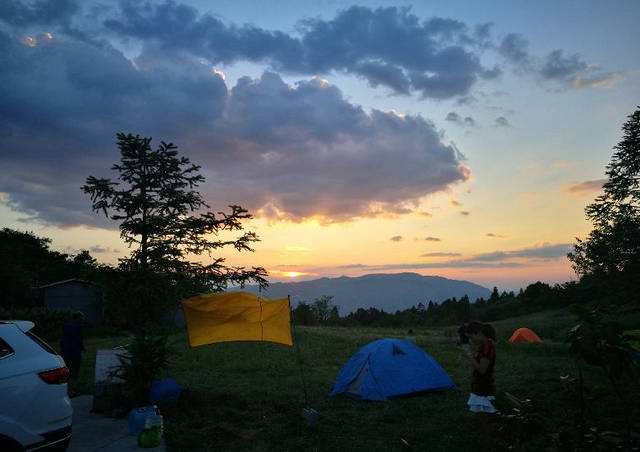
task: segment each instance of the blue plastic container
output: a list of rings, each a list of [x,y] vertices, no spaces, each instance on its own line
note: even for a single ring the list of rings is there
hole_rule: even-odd
[[[150,393],[150,400],[152,403],[167,402],[177,401],[182,391],[182,387],[172,378],[167,378],[162,380],[154,380],[151,386]]]
[[[150,405],[152,406],[141,407],[135,408],[130,411],[128,418],[128,426],[129,434],[138,436],[144,429],[147,418],[159,415],[159,411],[156,405]]]

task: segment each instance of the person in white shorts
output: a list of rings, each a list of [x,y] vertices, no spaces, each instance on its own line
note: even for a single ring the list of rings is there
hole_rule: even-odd
[[[470,411],[477,413],[480,422],[484,445],[489,443],[493,427],[493,417],[497,411],[493,404],[496,392],[494,370],[496,360],[495,337],[495,331],[491,325],[478,322],[470,322],[466,329],[466,334],[469,338],[471,346],[468,353],[472,368],[471,385],[471,392],[467,403]]]

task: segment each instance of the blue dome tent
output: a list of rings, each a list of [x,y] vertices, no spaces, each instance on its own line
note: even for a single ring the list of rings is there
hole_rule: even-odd
[[[366,345],[357,351],[342,368],[338,375],[330,396],[334,396],[342,393],[360,399],[380,401],[386,400],[391,397],[426,391],[438,391],[455,387],[454,383],[438,362],[413,343],[405,340],[387,338],[374,341]]]

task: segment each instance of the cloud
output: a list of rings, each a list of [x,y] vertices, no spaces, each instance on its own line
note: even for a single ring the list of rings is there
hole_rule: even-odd
[[[217,190],[210,191],[213,196],[225,189],[266,216],[298,220],[315,216],[330,221],[345,221],[356,217],[384,214],[400,214],[412,212],[420,198],[467,179],[468,173],[456,148],[443,144],[435,126],[420,116],[400,116],[395,113],[376,110],[366,113],[359,106],[349,103],[338,88],[316,78],[290,86],[273,73],[265,73],[260,80],[241,78],[228,95],[224,118],[214,128],[216,136],[221,137],[219,151],[229,156],[229,167],[216,173]]]
[[[515,250],[484,253],[462,259],[444,260],[436,262],[415,262],[395,263],[380,265],[350,264],[334,267],[317,267],[301,265],[281,265],[276,267],[284,269],[288,268],[321,274],[329,274],[342,271],[355,270],[369,272],[378,272],[398,270],[440,269],[453,268],[465,269],[498,268],[526,268],[527,266],[544,263],[564,258],[571,248],[572,244],[543,244],[543,245]],[[459,253],[436,253],[421,254],[421,257],[457,257]]]
[[[68,26],[73,16],[80,10],[79,6],[75,0],[39,0],[31,3],[27,3],[17,0],[3,0],[0,4],[0,20],[12,26],[55,25],[61,25]]]
[[[398,242],[402,241],[403,237],[399,235],[397,235],[390,238],[390,240],[394,242]]]
[[[426,217],[432,217],[433,215],[432,213],[424,211],[418,212],[419,214],[420,215]]]
[[[601,192],[603,184],[607,182],[607,179],[598,179],[596,180],[589,180],[574,184],[565,188],[565,191],[570,194],[578,196],[594,194],[593,193]]]
[[[414,263],[389,264],[376,266],[371,266],[366,269],[368,271],[386,271],[390,270],[423,269],[456,268],[518,268],[527,266],[523,263],[519,262],[485,262],[463,261],[442,261],[444,262]]]
[[[588,68],[588,64],[577,53],[569,56],[565,56],[563,50],[557,49],[548,54],[543,60],[539,73],[543,79],[550,80],[570,80]]]
[[[503,116],[500,116],[495,119],[495,126],[498,127],[503,127],[507,128],[512,127],[508,119]]]
[[[517,73],[522,75],[527,74],[532,74],[543,81],[566,81],[577,74],[585,70],[588,66],[577,53],[570,56],[565,56],[563,50],[559,49],[553,50],[544,57],[540,58],[530,54],[529,49],[530,43],[524,36],[518,33],[509,33],[502,39],[497,47],[497,52],[509,63],[515,67]]]
[[[469,216],[470,214],[470,212],[468,211],[461,211],[460,214],[464,216]]]
[[[578,54],[566,55],[562,49],[554,50],[542,58],[530,55],[528,40],[518,33],[509,33],[498,42],[494,41],[491,23],[470,25],[458,20],[435,17],[424,20],[413,14],[410,7],[378,7],[354,6],[341,10],[331,19],[309,18],[298,21],[294,33],[266,29],[250,24],[236,25],[209,13],[202,14],[195,7],[173,1],[145,2],[122,0],[115,5],[91,5],[82,10],[76,0],[42,0],[30,3],[17,0],[5,0],[0,6],[0,19],[11,26],[27,28],[37,25],[55,26],[69,34],[87,41],[97,41],[105,38],[122,40],[127,46],[136,45],[141,49],[140,60],[157,59],[159,55],[169,60],[193,59],[206,61],[213,65],[228,65],[241,61],[265,64],[275,71],[306,76],[334,73],[345,73],[364,79],[373,87],[383,86],[395,94],[408,95],[417,91],[422,98],[443,99],[458,97],[458,105],[471,104],[478,100],[469,92],[479,81],[498,78],[503,72],[499,64],[489,68],[482,65],[481,56],[489,49],[523,73],[532,73],[542,80],[560,80],[582,86],[596,86],[603,75],[592,78],[584,77],[592,68]]]
[[[41,42],[32,47],[22,44],[18,39],[0,31],[0,121],[8,131],[4,138],[3,151],[0,155],[0,192],[6,192],[9,206],[32,217],[58,224],[105,224],[90,212],[88,200],[81,196],[80,187],[89,174],[109,168],[116,158],[113,142],[116,132],[123,130],[156,136],[160,134],[169,142],[179,135],[188,135],[212,122],[222,111],[226,96],[226,87],[220,78],[194,71],[189,75],[172,73],[164,70],[141,71],[108,44],[92,44],[68,37]]]
[[[610,72],[593,75],[576,75],[571,81],[572,86],[575,88],[587,88],[591,87],[598,88],[610,88],[614,86],[619,82],[623,80],[626,76],[638,73],[638,71],[618,71],[616,72]]]
[[[459,201],[452,199],[451,198],[450,203],[454,206],[460,206],[462,205]]]
[[[285,246],[284,250],[288,252],[308,252],[312,251],[312,249],[307,247],[301,246],[287,245],[289,246]]]
[[[499,68],[488,69],[482,66],[478,49],[486,47],[491,33],[491,25],[483,24],[474,28],[460,21],[435,17],[427,20],[421,20],[407,8],[389,7],[376,9],[360,6],[353,6],[341,11],[331,20],[312,18],[299,21],[296,35],[267,30],[256,26],[228,24],[209,14],[201,14],[194,8],[183,4],[168,2],[152,5],[124,0],[118,14],[104,21],[105,27],[118,36],[156,45],[165,52],[179,53],[184,52],[207,59],[214,64],[229,64],[242,60],[267,63],[275,70],[304,75],[325,74],[332,71],[348,73],[365,79],[373,86],[385,86],[397,94],[406,94],[418,90],[423,97],[441,99],[465,95],[478,80],[493,78],[499,75]]]
[[[429,236],[424,239],[425,241],[436,242],[440,242],[441,240],[442,239],[435,237]]]
[[[557,83],[566,88],[603,87],[610,87],[624,78],[627,72],[602,72],[597,65],[587,63],[579,53],[568,54],[562,49],[555,49],[540,58],[529,53],[529,41],[519,33],[509,33],[501,41],[497,48],[498,53],[516,68],[516,72],[523,74],[531,74],[543,82]]]
[[[497,251],[476,255],[469,259],[472,261],[499,261],[507,259],[520,258],[524,258],[544,260],[551,260],[563,257],[565,257],[572,247],[572,244],[544,244],[544,245],[516,250],[506,251]]]
[[[430,253],[426,253],[421,255],[420,257],[456,257],[461,255],[460,253],[452,252],[434,252]]]
[[[118,249],[114,249],[109,247],[104,247],[100,245],[94,245],[89,248],[89,252],[97,254],[112,253],[118,253],[119,251]]]
[[[506,238],[506,236],[498,234],[493,233],[489,232],[491,233],[487,233],[486,236],[492,238]]]
[[[384,270],[441,268],[511,268],[524,267],[533,263],[543,261],[551,261],[566,257],[566,254],[571,250],[572,244],[544,244],[544,245],[508,251],[497,251],[475,255],[465,259],[460,259],[436,262],[422,263],[415,263],[393,264],[378,266],[371,266],[367,270]],[[436,257],[434,252],[434,256],[421,255],[424,257]]]
[[[508,33],[501,41],[497,49],[499,54],[503,56],[508,61],[513,64],[521,66],[526,66],[530,65],[529,44],[528,40],[518,33]]]
[[[465,126],[472,127],[476,125],[476,121],[471,117],[467,116],[463,118],[457,113],[452,111],[453,112],[449,112],[445,118],[446,121],[452,122],[461,126]]]
[[[471,95],[465,95],[467,96],[459,97],[456,101],[456,105],[463,106],[470,106],[475,104],[479,101],[478,100],[475,96]]]
[[[0,31],[0,121],[6,130],[0,161],[0,188],[11,207],[41,221],[64,225],[106,225],[105,221],[90,211],[90,203],[79,191],[87,175],[106,176],[119,155],[113,144],[116,132],[125,131],[153,137],[155,146],[161,139],[179,144],[180,151],[202,166],[209,180],[201,188],[212,205],[221,207],[234,201],[266,217],[298,221],[315,216],[325,222],[344,221],[365,216],[406,214],[413,211],[423,197],[468,179],[470,173],[458,148],[443,142],[434,125],[423,117],[376,110],[368,112],[347,100],[340,89],[317,77],[289,85],[273,72],[265,72],[260,79],[242,78],[229,90],[220,75],[196,61],[185,59],[168,68],[165,61],[146,57],[131,61],[106,42],[90,42],[68,36],[28,47],[16,38]]]

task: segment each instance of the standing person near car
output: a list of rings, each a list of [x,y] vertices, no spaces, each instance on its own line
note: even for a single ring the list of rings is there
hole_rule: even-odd
[[[60,344],[61,355],[70,371],[70,377],[73,382],[77,381],[84,347],[82,331],[82,324],[84,316],[81,312],[75,312],[72,317],[71,321],[66,323],[63,327],[63,333]],[[75,390],[69,389],[70,395],[75,395]]]
[[[483,445],[488,448],[492,431],[493,416],[497,411],[493,404],[495,398],[496,390],[494,375],[494,370],[496,359],[495,341],[496,337],[495,331],[491,325],[475,321],[469,323],[466,329],[466,334],[469,338],[471,347],[468,353],[472,369],[471,386],[471,391],[468,401],[469,410],[477,414],[480,421]]]

